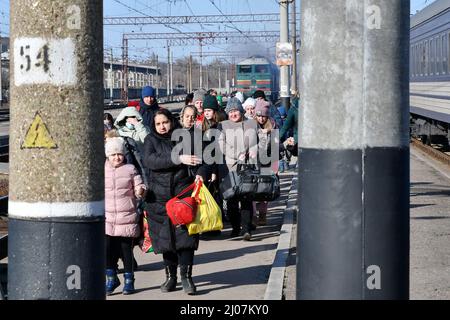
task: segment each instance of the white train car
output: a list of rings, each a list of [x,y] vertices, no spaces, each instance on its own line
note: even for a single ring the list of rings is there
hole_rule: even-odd
[[[438,0],[411,17],[410,42],[410,94],[411,134],[416,137],[420,137],[424,143],[429,144],[433,142],[449,144],[450,138],[450,19],[450,0]]]

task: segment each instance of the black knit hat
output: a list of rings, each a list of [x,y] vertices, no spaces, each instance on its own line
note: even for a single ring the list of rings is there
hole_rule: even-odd
[[[204,100],[203,103],[203,109],[211,109],[217,111],[219,111],[219,106],[217,100],[215,96],[207,95]]]
[[[256,90],[253,95],[254,100],[255,99],[260,98],[264,98],[262,99],[266,100],[266,97],[264,91],[260,90]]]

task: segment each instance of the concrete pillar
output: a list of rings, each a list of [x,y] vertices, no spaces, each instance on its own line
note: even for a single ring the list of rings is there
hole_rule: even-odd
[[[159,69],[158,65],[159,65],[158,59],[158,55],[156,55],[156,96],[158,99],[159,95],[159,85],[160,87]]]
[[[81,0],[61,1],[44,0],[40,1],[10,0],[11,28],[11,98],[9,208],[8,299],[105,299],[104,198],[103,94],[103,14],[102,1]]]
[[[202,62],[203,64],[202,53],[203,49],[202,48],[202,40],[203,39],[199,38],[200,52],[200,66],[199,75],[200,73],[199,80],[199,88],[202,89],[203,87],[203,77]]]
[[[299,191],[299,211],[297,283],[297,299],[408,299],[409,295],[409,61],[409,12],[410,4],[408,0],[357,0],[345,1],[303,0],[302,5],[302,41],[300,83],[301,97],[299,139]]]
[[[291,67],[291,86],[290,91],[293,95],[298,93],[297,78],[297,25],[296,19],[297,15],[296,4],[296,0],[292,0],[290,7],[290,40],[292,44],[293,52],[293,63]]]

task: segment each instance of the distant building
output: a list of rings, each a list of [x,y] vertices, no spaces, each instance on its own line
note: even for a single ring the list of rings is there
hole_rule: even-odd
[[[141,88],[144,86],[149,85],[157,88],[157,81],[161,82],[161,69],[157,68],[156,66],[152,66],[139,64],[128,63],[128,88]],[[106,60],[104,63],[104,88],[110,88],[111,79],[113,79],[113,88],[118,89],[122,88],[122,81],[123,67],[122,63],[117,62],[113,62],[111,67],[111,61]],[[157,77],[157,69],[158,73],[159,77]],[[112,70],[112,77],[111,74],[111,68]]]

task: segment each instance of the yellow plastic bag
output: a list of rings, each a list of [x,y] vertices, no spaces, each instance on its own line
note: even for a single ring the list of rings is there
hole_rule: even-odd
[[[223,226],[221,210],[213,197],[205,185],[201,184],[200,190],[198,196],[198,200],[196,217],[194,221],[187,225],[189,234],[190,235],[196,234],[209,231],[222,230]],[[196,188],[193,193],[195,195]]]

